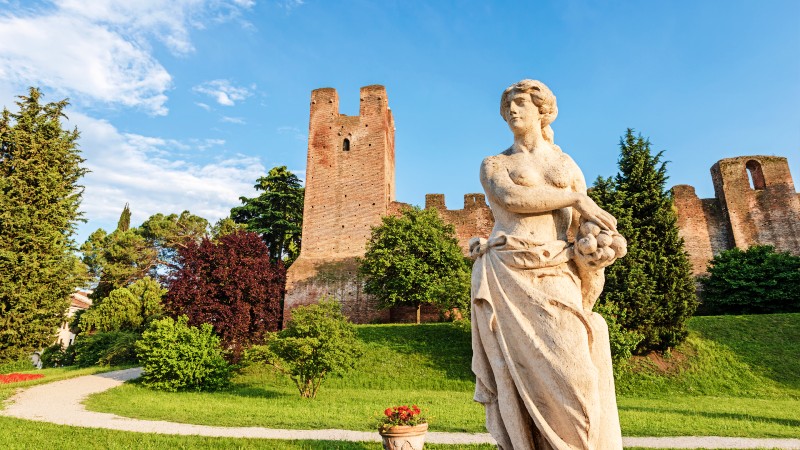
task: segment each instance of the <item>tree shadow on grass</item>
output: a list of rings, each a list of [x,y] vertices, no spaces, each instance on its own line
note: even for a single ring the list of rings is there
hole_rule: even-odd
[[[271,399],[286,397],[290,397],[291,395],[285,392],[271,389],[241,384],[235,384],[223,392],[237,396],[250,398]]]
[[[789,427],[800,427],[800,420],[760,416],[752,414],[740,413],[734,413],[699,411],[690,409],[670,408],[652,407],[630,406],[618,406],[619,411],[629,411],[648,412],[657,414],[674,413],[689,416],[698,416],[716,419],[720,419],[737,420],[751,422],[757,421],[760,422],[766,422]]]
[[[449,323],[438,323],[434,324],[383,325],[359,327],[357,331],[359,337],[364,343],[388,348],[402,354],[419,354],[426,356],[435,369],[443,371],[448,379],[455,380],[474,381],[474,375],[471,370],[472,347],[470,333]]]

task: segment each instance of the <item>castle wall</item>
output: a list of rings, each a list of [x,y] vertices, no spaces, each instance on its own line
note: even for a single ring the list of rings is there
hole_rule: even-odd
[[[800,195],[796,192],[786,158],[771,156],[742,156],[720,160],[712,166],[711,173],[716,197],[712,199],[698,199],[692,186],[684,185],[674,186],[673,191],[679,226],[695,275],[706,273],[707,262],[720,252],[736,247],[745,249],[754,244],[773,245],[778,250],[800,254]]]
[[[459,210],[447,210],[445,203],[445,198],[443,194],[426,194],[425,209],[435,209],[445,222],[453,224],[456,230],[456,237],[464,255],[469,255],[468,242],[473,237],[481,237],[488,238],[494,225],[493,215],[486,202],[484,194],[473,193],[464,195],[464,208]]]
[[[347,116],[339,113],[338,93],[332,88],[315,89],[311,96],[308,151],[301,255],[288,270],[284,321],[289,319],[293,307],[317,302],[324,295],[333,296],[341,302],[344,313],[356,323],[395,321],[413,321],[415,309],[401,307],[378,311],[373,299],[363,293],[363,283],[357,272],[357,258],[363,256],[373,226],[380,225],[382,216],[399,214],[408,204],[395,201],[395,150],[394,121],[384,86],[373,85],[362,88],[359,116]],[[679,227],[695,275],[706,273],[706,264],[713,256],[733,247],[746,248],[754,244],[772,244],[779,250],[800,254],[800,195],[795,190],[786,158],[767,156],[744,156],[720,160],[710,169],[716,198],[700,199],[691,185],[674,186],[673,192]],[[455,226],[457,238],[464,254],[468,255],[468,242],[473,237],[488,237],[495,221],[483,194],[465,194],[463,209],[448,211],[443,194],[427,194],[425,209],[435,209],[443,220]],[[427,320],[438,319],[438,310],[424,306],[422,316]]]
[[[745,156],[720,160],[711,169],[716,196],[719,201],[729,229],[733,246],[745,248],[755,244],[772,244],[779,250],[800,254],[800,204],[789,169],[787,159],[779,156]]]
[[[679,233],[684,240],[694,275],[705,273],[708,261],[716,254],[730,247],[728,232],[723,219],[721,210],[716,199],[699,199],[693,186],[686,185],[677,185],[672,188],[674,203],[677,214]]]

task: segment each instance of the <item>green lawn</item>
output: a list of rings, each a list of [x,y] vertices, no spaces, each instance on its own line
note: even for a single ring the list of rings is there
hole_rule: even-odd
[[[469,334],[448,324],[424,325],[367,325],[358,327],[358,333],[369,349],[358,368],[345,377],[328,380],[315,400],[301,399],[288,381],[265,367],[251,367],[237,375],[233,388],[219,393],[159,393],[131,384],[91,397],[86,405],[93,410],[116,413],[123,416],[204,424],[295,428],[340,428],[358,430],[372,430],[376,415],[387,406],[402,403],[416,403],[428,409],[434,431],[485,432],[482,407],[472,401],[473,377],[469,368],[471,353]],[[648,359],[640,359],[618,370],[618,396],[623,433],[627,436],[708,435],[762,437],[796,437],[800,419],[800,313],[782,315],[697,317],[690,322],[691,334],[687,342],[663,359],[666,371]]]
[[[328,441],[247,439],[165,435],[146,433],[137,433],[102,429],[71,427],[4,417],[0,416],[0,441],[4,450],[22,450],[52,448],[64,450],[122,450],[135,449],[139,450],[158,449],[236,449],[301,450],[379,450],[383,448],[380,443]],[[486,444],[478,445],[457,445],[425,444],[425,450],[494,450],[495,446]],[[643,450],[638,448],[628,448],[628,450]]]
[[[0,416],[0,441],[4,450],[23,450],[53,448],[64,450],[85,450],[172,449],[258,449],[281,450],[379,450],[383,448],[380,443],[328,441],[252,439],[165,435],[87,428],[72,427],[10,418]],[[489,445],[453,445],[425,444],[425,450],[491,450],[496,447]]]

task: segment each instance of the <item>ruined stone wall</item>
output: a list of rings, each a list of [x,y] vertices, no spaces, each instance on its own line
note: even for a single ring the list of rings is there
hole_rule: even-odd
[[[695,274],[704,274],[708,260],[722,251],[736,247],[745,249],[754,244],[771,244],[778,250],[800,254],[800,195],[796,192],[786,158],[771,156],[743,156],[719,160],[711,169],[712,180],[715,188],[715,199],[698,199],[693,187],[685,185],[674,186],[673,190],[681,235],[684,239]]]
[[[698,199],[694,187],[687,185],[679,185],[672,188],[678,221],[679,233],[684,240],[687,253],[695,275],[705,273],[708,261],[717,253],[730,248],[728,232],[722,216],[722,212],[716,199]]]
[[[720,160],[711,168],[715,192],[729,225],[733,245],[740,248],[746,248],[754,244],[770,244],[781,250],[800,254],[800,206],[786,158],[771,156],[744,156]]]
[[[464,195],[464,208],[459,210],[447,210],[445,203],[445,198],[443,194],[426,194],[425,209],[435,209],[445,222],[453,224],[456,230],[456,236],[465,256],[469,255],[468,242],[473,237],[481,237],[488,238],[494,225],[493,215],[486,202],[484,194],[473,193]]]
[[[311,97],[308,152],[301,254],[287,272],[287,293],[285,301],[285,321],[294,306],[316,302],[322,294],[339,295],[344,309],[356,322],[368,322],[380,319],[382,313],[361,306],[368,302],[356,287],[359,283],[354,277],[350,282],[351,288],[339,289],[340,282],[334,283],[319,277],[318,268],[332,262],[348,268],[356,257],[362,256],[372,227],[380,224],[382,216],[386,215],[395,193],[394,164],[394,124],[384,86],[372,85],[360,89],[360,111],[358,116],[347,116],[339,113],[339,99],[335,89],[327,88],[313,90]]]

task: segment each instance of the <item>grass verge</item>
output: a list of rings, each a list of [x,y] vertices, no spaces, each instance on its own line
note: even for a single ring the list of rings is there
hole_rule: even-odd
[[[472,401],[473,377],[469,368],[471,351],[468,333],[447,324],[426,325],[371,325],[358,327],[359,336],[368,348],[358,368],[343,378],[328,380],[315,400],[301,399],[291,383],[268,368],[252,366],[238,375],[231,390],[214,393],[160,393],[131,384],[91,397],[86,405],[91,409],[130,417],[224,426],[256,426],[300,429],[339,428],[371,431],[379,411],[393,404],[416,403],[427,408],[435,431],[485,432],[482,407]],[[690,320],[690,338],[670,354],[635,360],[627,367],[618,370],[617,387],[623,434],[627,436],[708,435],[747,437],[796,437],[800,421],[800,338],[800,313],[765,316],[732,316],[700,317]]]

